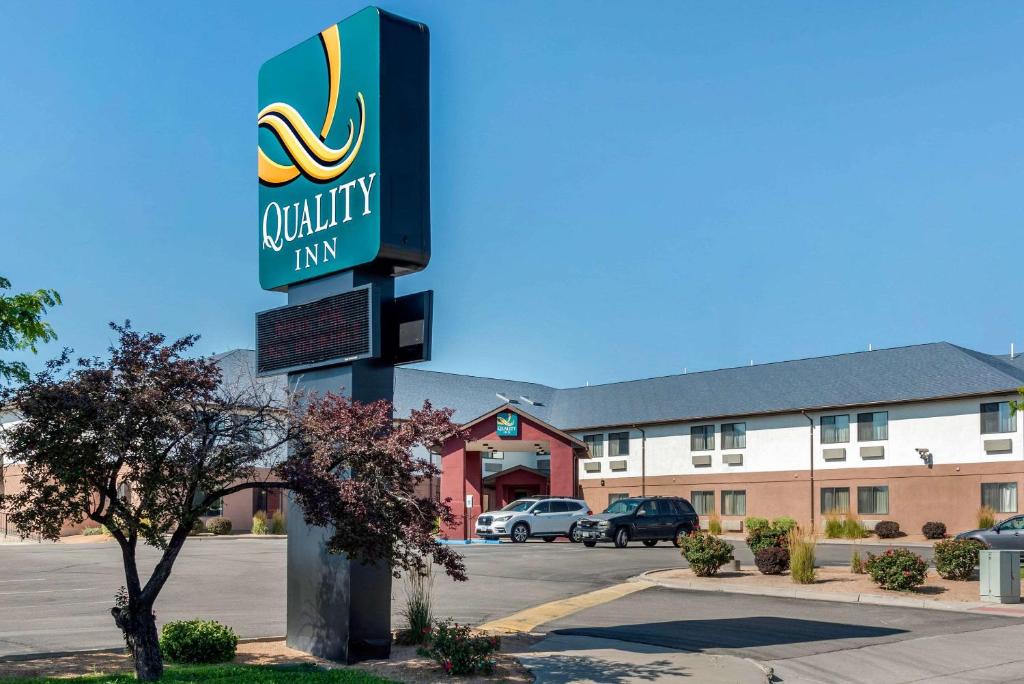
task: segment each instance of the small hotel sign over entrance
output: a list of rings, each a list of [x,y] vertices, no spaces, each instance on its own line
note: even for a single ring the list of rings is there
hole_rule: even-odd
[[[363,10],[264,63],[258,77],[259,274],[263,289],[286,291],[289,285],[359,266],[372,265],[393,276],[425,268],[430,256],[429,218],[428,73],[429,36],[426,27],[371,7]]]
[[[519,417],[516,413],[509,411],[498,413],[496,417],[496,434],[500,437],[518,437]]]

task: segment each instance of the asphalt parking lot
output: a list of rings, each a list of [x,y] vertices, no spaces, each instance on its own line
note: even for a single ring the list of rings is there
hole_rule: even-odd
[[[0,546],[0,655],[117,647],[122,641],[108,614],[114,594],[123,583],[119,549],[114,542],[78,544],[29,544]],[[477,545],[462,547],[471,580],[458,584],[439,574],[435,579],[435,613],[469,623],[491,620],[531,606],[609,586],[650,569],[683,565],[678,550],[666,543],[650,549],[635,543],[623,550],[604,544],[591,549],[568,543],[545,544],[539,541],[523,544]],[[285,539],[205,538],[188,541],[156,606],[158,621],[198,617],[217,619],[232,626],[242,637],[277,636],[285,632]],[[843,545],[819,546],[819,559],[824,564],[846,564],[850,547]],[[403,584],[395,582],[392,603],[395,620],[404,600]],[[156,561],[157,553],[146,546],[140,550],[141,564],[148,569]],[[736,552],[741,562],[753,562],[745,545]]]

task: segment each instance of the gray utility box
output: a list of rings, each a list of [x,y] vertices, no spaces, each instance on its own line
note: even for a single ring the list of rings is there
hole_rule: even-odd
[[[981,550],[980,555],[980,597],[982,601],[997,603],[1019,603],[1021,595],[1020,558],[1022,552],[1014,550]]]

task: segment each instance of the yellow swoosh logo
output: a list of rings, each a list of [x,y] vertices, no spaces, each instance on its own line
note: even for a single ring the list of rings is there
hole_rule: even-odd
[[[258,173],[260,181],[277,185],[290,182],[302,173],[317,181],[328,181],[339,177],[351,166],[359,152],[364,138],[366,118],[365,103],[362,92],[357,92],[356,99],[360,116],[360,123],[357,135],[352,119],[348,121],[349,134],[346,143],[335,150],[324,143],[333,125],[340,90],[341,64],[340,37],[337,24],[321,32],[320,37],[323,45],[328,68],[329,84],[328,106],[319,134],[315,133],[295,108],[285,102],[276,102],[266,106],[258,113],[258,125],[273,131],[293,164],[280,164],[272,160],[258,146]]]

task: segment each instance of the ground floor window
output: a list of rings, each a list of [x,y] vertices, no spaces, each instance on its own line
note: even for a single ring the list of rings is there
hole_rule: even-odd
[[[1009,483],[983,483],[981,486],[981,505],[990,507],[998,513],[1013,513],[1017,512],[1017,482],[1011,482]]]
[[[714,513],[715,509],[715,492],[707,490],[697,491],[691,491],[691,504],[698,515],[709,515]]]
[[[223,498],[219,498],[213,502],[203,515],[208,516],[212,516],[217,517],[223,515],[224,506],[223,502]]]
[[[608,505],[611,506],[615,502],[619,500],[628,498],[629,495],[625,493],[609,493],[608,498]]]
[[[746,494],[745,490],[724,490],[721,495],[722,499],[722,514],[729,516],[746,516]]]
[[[889,512],[889,490],[887,486],[870,486],[866,487],[858,487],[858,513],[862,515],[887,515]]]
[[[826,514],[834,513],[837,514],[845,514],[850,512],[850,491],[848,487],[823,487],[821,490],[821,513]]]

